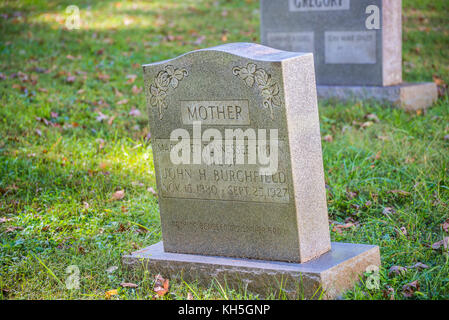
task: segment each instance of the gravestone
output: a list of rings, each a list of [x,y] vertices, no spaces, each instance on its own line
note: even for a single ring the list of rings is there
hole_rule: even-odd
[[[314,53],[319,98],[360,99],[374,99],[388,102],[407,109],[417,109],[429,107],[437,98],[437,86],[433,83],[402,83],[402,23],[401,19],[402,7],[401,0],[261,0],[261,44],[282,50]]]
[[[129,267],[140,267],[143,260],[150,271],[171,277],[182,276],[184,280],[198,280],[206,284],[215,278],[232,286],[246,284],[248,290],[263,294],[270,288],[278,289],[280,282],[292,296],[299,295],[297,285],[303,289],[302,294],[311,297],[320,287],[330,299],[354,284],[367,267],[380,265],[378,246],[331,243],[328,221],[313,59],[313,55],[282,51],[255,44],[236,43],[194,51],[173,59],[143,66],[147,101],[150,113],[150,125],[155,173],[158,190],[163,242],[125,256],[122,261]]]

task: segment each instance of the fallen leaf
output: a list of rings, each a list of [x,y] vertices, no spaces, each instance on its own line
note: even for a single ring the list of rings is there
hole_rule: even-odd
[[[443,246],[444,249],[448,249],[449,247],[449,237],[444,237],[443,240],[441,240],[432,244],[431,247],[432,249],[437,250],[441,248]]]
[[[130,116],[138,117],[142,115],[141,114],[140,110],[134,107],[132,107],[131,111],[129,113]]]
[[[100,122],[104,120],[107,120],[109,117],[101,112],[98,112],[98,116],[96,118],[97,121]]]
[[[141,93],[143,89],[135,85],[132,87],[132,90],[133,94],[137,94]]]
[[[187,300],[194,300],[194,298],[191,292],[188,292],[187,296]]]
[[[88,202],[84,201],[83,202],[83,208],[86,210],[88,210],[90,205],[89,204]]]
[[[447,219],[442,225],[441,223],[442,229],[446,232],[448,232],[449,230],[449,219]]]
[[[155,281],[153,289],[158,295],[162,297],[163,296],[168,292],[169,288],[169,280],[167,279],[165,279],[159,274],[155,276]]]
[[[112,266],[107,269],[106,270],[107,273],[111,273],[115,272],[118,268],[117,266]]]
[[[107,123],[108,123],[109,126],[111,126],[116,117],[115,115],[111,117],[110,117]]]
[[[110,78],[110,76],[104,73],[98,73],[97,76],[98,79],[104,81],[104,82],[108,82]]]
[[[407,196],[411,194],[412,193],[402,190],[391,190],[389,191],[388,192],[388,193],[397,194],[403,196]]]
[[[113,290],[106,291],[105,294],[106,298],[108,299],[112,297],[113,296],[118,294],[118,290],[117,289],[113,289]]]
[[[333,231],[341,234],[344,229],[346,229],[356,226],[356,224],[352,223],[347,223],[345,224],[339,224],[334,226],[332,230]]]
[[[10,227],[8,227],[5,231],[5,233],[9,233],[13,232],[17,230],[23,230],[23,228],[22,227],[12,226]]]
[[[0,219],[0,223],[3,223],[8,222],[14,220],[11,218],[1,217]]]
[[[41,130],[37,129],[35,129],[35,133],[39,136],[42,136],[42,134]]]
[[[415,292],[418,291],[419,291],[420,286],[418,280],[416,280],[403,286],[402,291],[403,295],[406,297],[413,297]]]
[[[124,198],[125,196],[125,190],[118,190],[120,191],[116,191],[112,196],[112,200],[120,200]]]
[[[374,121],[374,122],[378,123],[380,121],[377,115],[373,113],[369,114],[368,114],[364,117],[368,120]]]
[[[374,123],[372,121],[369,121],[362,123],[360,127],[362,128],[366,128],[372,126]]]
[[[428,269],[429,267],[429,266],[423,263],[419,262],[417,262],[417,263],[410,267],[408,268],[413,268],[418,270],[419,271],[424,269]]]
[[[401,227],[399,230],[399,231],[402,235],[407,236],[407,229],[405,227]]]
[[[396,299],[394,297],[395,292],[394,288],[393,288],[389,286],[387,286],[386,290],[383,290],[383,294],[384,298],[389,298],[387,299],[392,300]]]
[[[332,135],[327,135],[323,137],[323,140],[327,142],[332,142],[333,140],[333,139]]]
[[[194,45],[198,45],[202,44],[202,42],[207,38],[204,36],[200,36],[194,41]]]
[[[124,99],[119,101],[118,100],[117,105],[127,104],[128,103],[128,99]]]
[[[407,268],[406,267],[398,266],[392,266],[389,270],[388,274],[389,276],[398,275],[403,275],[407,272]]]
[[[382,213],[385,215],[393,214],[397,212],[396,211],[394,208],[390,207],[386,207],[384,208]]]
[[[156,191],[151,187],[150,187],[146,190],[152,193],[153,195],[157,197],[158,195]]]
[[[121,287],[128,288],[137,288],[138,286],[137,284],[131,283],[122,282],[120,285]]]
[[[137,77],[138,76],[134,74],[130,74],[125,77],[128,79],[127,82],[129,84],[134,83],[134,82]]]

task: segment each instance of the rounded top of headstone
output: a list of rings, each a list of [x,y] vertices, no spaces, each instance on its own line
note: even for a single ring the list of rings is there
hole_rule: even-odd
[[[166,63],[188,55],[199,54],[206,52],[222,52],[254,60],[270,62],[280,62],[289,59],[311,54],[313,53],[289,52],[254,43],[249,43],[239,42],[237,43],[229,43],[209,48],[201,49],[192,51],[171,59],[143,65],[143,67],[151,65],[158,65]]]

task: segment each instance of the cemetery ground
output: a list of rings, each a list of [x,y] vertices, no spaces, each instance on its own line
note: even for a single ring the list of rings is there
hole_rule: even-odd
[[[214,282],[206,288],[179,280],[170,280],[168,292],[154,274],[130,272],[121,267],[121,256],[160,241],[161,234],[156,187],[141,64],[172,58],[189,51],[228,42],[259,42],[259,5],[257,0],[199,1],[160,1],[130,2],[104,1],[89,5],[87,1],[78,1],[82,26],[80,30],[67,30],[65,9],[71,1],[3,1],[0,5],[1,40],[0,45],[0,298],[7,299],[254,299],[258,297],[243,290],[229,290],[225,283]],[[364,280],[352,290],[345,293],[346,299],[449,299],[449,259],[447,242],[449,235],[449,101],[446,89],[449,78],[449,27],[447,15],[449,2],[445,0],[429,1],[405,0],[403,12],[404,80],[412,82],[437,81],[441,95],[436,105],[426,111],[410,112],[385,107],[378,103],[320,103],[320,117],[330,225],[332,241],[373,244],[380,246],[382,262],[378,289],[367,286]],[[79,277],[79,289],[66,289],[66,281]],[[268,298],[285,299],[282,290],[272,292]]]

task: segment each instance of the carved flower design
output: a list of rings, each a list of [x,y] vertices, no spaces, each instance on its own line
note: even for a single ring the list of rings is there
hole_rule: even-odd
[[[246,67],[234,67],[232,71],[234,75],[238,76],[245,82],[248,87],[253,87],[255,82],[260,91],[263,98],[263,107],[270,109],[270,113],[271,119],[274,119],[274,115],[273,106],[280,107],[282,103],[281,99],[279,95],[279,87],[277,83],[273,82],[271,76],[263,69],[258,67],[252,63],[248,63]]]
[[[167,96],[167,92],[171,86],[174,89],[176,89],[179,83],[184,77],[188,76],[187,70],[183,68],[181,69],[177,69],[171,65],[167,65],[164,70],[159,72],[154,82],[150,87],[150,104],[153,106],[158,108],[159,115],[159,119],[163,119],[163,110],[167,108],[168,106],[165,100]]]

